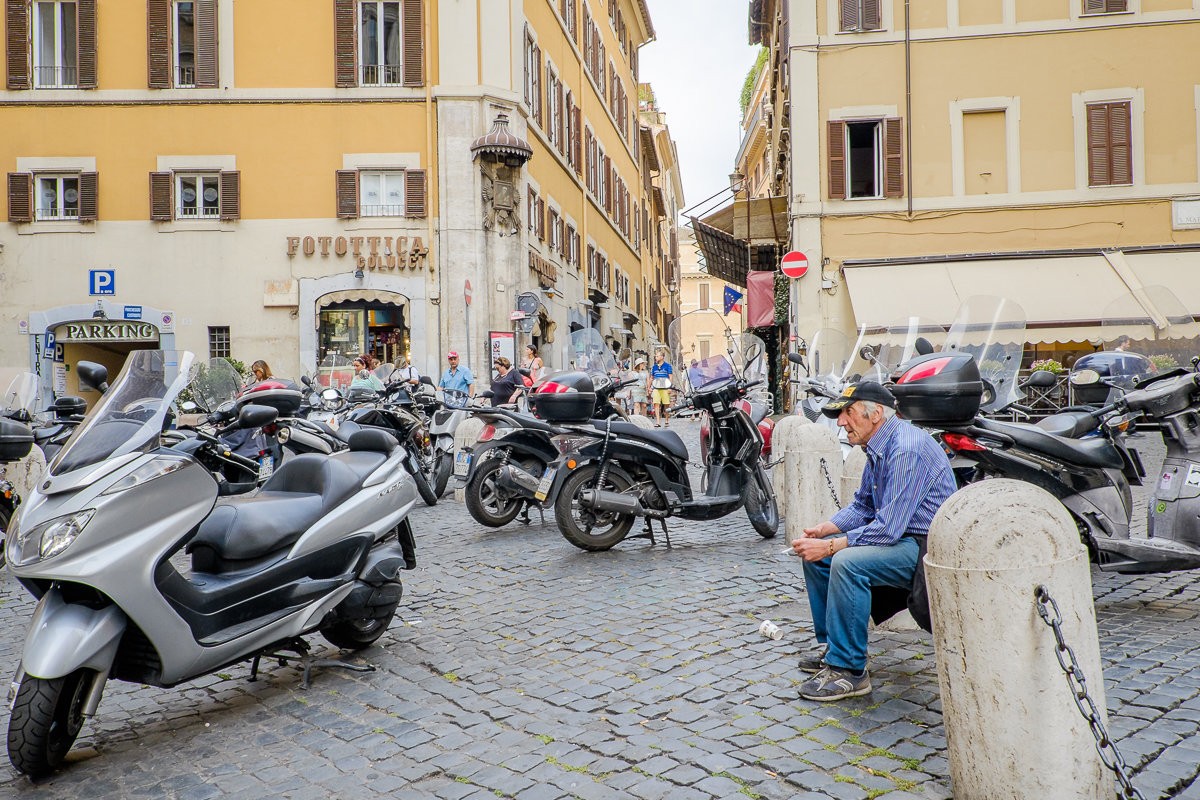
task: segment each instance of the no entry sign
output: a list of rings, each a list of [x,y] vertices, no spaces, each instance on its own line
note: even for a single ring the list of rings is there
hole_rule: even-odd
[[[781,271],[789,278],[801,278],[806,272],[808,268],[808,261],[806,256],[802,253],[798,251],[790,251],[783,256],[781,262]]]

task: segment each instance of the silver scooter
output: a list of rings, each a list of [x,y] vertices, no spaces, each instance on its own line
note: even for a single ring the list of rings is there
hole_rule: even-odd
[[[18,771],[37,778],[53,771],[65,757],[87,717],[95,714],[109,678],[168,688],[238,662],[285,654],[310,667],[304,634],[317,631],[339,648],[358,649],[371,645],[387,630],[403,594],[398,571],[415,567],[415,547],[407,516],[417,497],[403,448],[384,430],[363,430],[351,439],[349,450],[333,455],[299,455],[282,465],[254,496],[219,498],[217,480],[194,456],[162,447],[159,440],[178,392],[188,384],[194,357],[186,352],[144,350],[132,352],[119,376],[20,507],[6,547],[11,572],[38,598],[13,684],[8,740],[9,758]],[[238,427],[256,428],[273,421],[276,409],[248,404],[239,411]]]

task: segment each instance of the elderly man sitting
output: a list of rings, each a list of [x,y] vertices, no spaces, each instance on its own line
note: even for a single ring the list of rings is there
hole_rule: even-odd
[[[918,537],[926,536],[936,511],[957,487],[945,452],[930,435],[895,416],[895,398],[879,383],[864,381],[847,388],[842,396],[827,404],[822,411],[846,431],[849,443],[864,447],[868,461],[853,502],[828,521],[804,529],[804,536],[792,542],[793,551],[805,560],[803,567],[816,638],[825,651],[800,661],[801,670],[817,674],[799,688],[800,696],[810,700],[829,701],[870,693],[871,685],[867,665],[868,622],[872,587],[887,586],[907,589],[912,583],[919,553]]]

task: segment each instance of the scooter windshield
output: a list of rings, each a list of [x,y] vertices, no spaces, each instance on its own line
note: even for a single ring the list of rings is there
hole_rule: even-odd
[[[844,332],[831,328],[822,328],[815,332],[808,350],[810,374],[810,380],[822,383],[839,390],[847,375],[851,359],[851,344]]]
[[[571,333],[568,339],[564,363],[571,365],[571,369],[580,370],[596,376],[616,377],[618,368],[615,354],[598,330],[591,328],[584,328]]]
[[[939,325],[924,321],[914,315],[894,320],[877,342],[877,347],[873,359],[876,373],[881,375],[885,380],[894,375],[901,365],[918,356],[936,351],[944,345],[947,331]]]
[[[346,356],[334,353],[328,353],[323,359],[318,369],[317,382],[321,387],[342,390],[348,389],[354,378],[354,373],[351,359]]]
[[[1003,298],[990,296],[972,296],[963,301],[946,339],[943,352],[968,353],[974,357],[985,385],[981,409],[985,412],[997,410],[1019,400],[1023,396],[1017,387],[1017,377],[1021,364],[1025,341],[1026,316],[1023,308],[1014,302]]]
[[[765,379],[770,372],[764,341],[752,333],[734,333],[718,310],[709,308],[688,312],[673,320],[668,330],[669,360],[673,367],[673,382],[676,388],[691,391],[722,381],[742,376],[750,380]]]
[[[1096,369],[1104,380],[1122,389],[1132,388],[1135,380],[1142,380],[1171,369],[1189,365],[1189,360],[1197,351],[1198,326],[1176,294],[1164,285],[1146,286],[1137,293],[1128,293],[1109,303],[1102,317],[1102,356],[1096,354],[1078,359],[1077,364],[1081,367]]]
[[[203,411],[211,413],[223,404],[232,401],[240,391],[242,383],[241,377],[236,368],[225,358],[213,358],[206,364],[199,364],[188,388],[193,400]]]
[[[13,379],[4,395],[0,407],[0,416],[25,419],[31,418],[37,393],[37,377],[31,373],[26,372]]]
[[[129,355],[120,374],[50,465],[47,471],[52,475],[62,475],[130,452],[148,452],[157,448],[171,404],[182,389],[189,384],[194,361],[194,355],[188,351],[137,350]]]

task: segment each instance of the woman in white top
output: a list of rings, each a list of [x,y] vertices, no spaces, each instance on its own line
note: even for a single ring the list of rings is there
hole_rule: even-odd
[[[524,346],[524,353],[525,357],[520,364],[521,368],[529,371],[529,376],[533,382],[540,380],[545,370],[544,363],[538,354],[536,347],[530,343]]]

